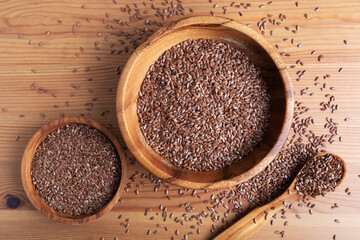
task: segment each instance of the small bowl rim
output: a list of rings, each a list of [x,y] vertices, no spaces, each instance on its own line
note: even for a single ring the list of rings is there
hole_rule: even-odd
[[[99,123],[91,119],[83,117],[64,117],[50,122],[40,128],[32,137],[28,143],[24,151],[21,164],[21,177],[24,190],[29,200],[38,211],[49,218],[58,222],[70,224],[81,224],[93,221],[99,218],[111,210],[117,203],[124,192],[127,175],[127,167],[125,159],[125,155],[116,137],[105,127]],[[29,175],[31,172],[31,162],[33,161],[33,157],[36,150],[48,134],[61,127],[66,125],[70,125],[72,124],[78,124],[90,126],[104,133],[110,140],[117,150],[120,159],[121,169],[121,177],[119,186],[113,198],[109,201],[101,208],[95,212],[89,215],[81,215],[75,217],[61,213],[51,207],[44,201],[41,198],[36,191]]]
[[[131,55],[124,67],[118,83],[116,101],[117,117],[120,130],[124,140],[130,151],[139,162],[148,170],[153,174],[161,179],[178,186],[193,189],[217,189],[231,187],[246,181],[257,175],[271,163],[279,152],[285,143],[290,130],[294,108],[294,93],[291,80],[285,64],[277,50],[273,47],[271,43],[260,34],[244,24],[229,18],[213,16],[196,16],[194,17],[186,17],[158,30],[136,49]],[[184,27],[194,25],[200,25],[203,24],[221,25],[243,33],[258,43],[268,54],[276,66],[281,76],[282,81],[286,98],[285,103],[286,107],[284,117],[284,121],[282,125],[281,130],[274,144],[261,161],[245,172],[232,178],[209,183],[201,183],[180,179],[165,172],[155,166],[142,154],[141,149],[138,149],[129,131],[125,118],[124,105],[127,85],[134,65],[141,56],[143,52],[147,50],[150,45],[155,42],[163,36],[175,30],[180,31]]]

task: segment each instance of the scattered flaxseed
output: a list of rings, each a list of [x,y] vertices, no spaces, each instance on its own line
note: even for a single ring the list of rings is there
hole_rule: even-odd
[[[319,145],[324,141],[317,136],[311,134],[311,145],[302,144],[301,141],[296,141],[294,136],[294,141],[287,143],[290,147],[284,151],[275,159],[273,164],[266,169],[261,175],[247,182],[247,185],[243,184],[235,188],[224,195],[216,193],[212,200],[220,202],[220,199],[225,201],[228,199],[233,201],[232,194],[237,197],[241,195],[242,198],[249,200],[251,206],[261,203],[267,202],[274,198],[281,188],[288,182],[288,178],[294,175],[304,163],[303,159],[307,159],[315,154]],[[305,121],[303,124],[300,114],[304,111],[300,110],[294,113],[294,118],[299,119],[295,121],[293,129],[297,131],[297,134],[301,134],[301,138],[308,139],[304,136],[309,133],[307,128],[311,123]],[[265,186],[267,183],[266,179],[271,179],[269,172],[274,171],[278,173],[279,179],[274,180],[273,186]],[[229,204],[231,210],[237,211],[241,216],[241,201],[234,201]],[[250,191],[255,190],[261,192],[261,196],[257,196]],[[168,4],[165,9],[170,6],[170,1],[165,0],[164,5]],[[153,7],[156,9],[160,9],[161,12],[160,3]],[[130,11],[134,12],[135,8],[131,6],[132,7],[124,12]],[[155,26],[158,24],[163,24],[160,22],[150,22]],[[131,44],[136,45],[136,38],[134,37]],[[216,210],[218,206],[213,205],[214,215]],[[163,193],[162,188],[158,186],[159,192]],[[294,6],[299,7],[299,3],[297,1]],[[179,1],[173,3],[181,6]],[[275,45],[276,49],[280,49],[279,45]],[[249,8],[246,4],[241,4],[242,7],[246,6]],[[118,4],[116,0],[113,0],[114,4]],[[121,52],[118,48],[115,53]],[[146,4],[150,7],[151,2]],[[128,52],[123,49],[122,53]],[[185,196],[188,192],[184,190]],[[76,26],[81,26],[77,22]],[[127,229],[125,233],[127,234],[129,230]],[[280,232],[285,236],[285,232]],[[242,16],[241,11],[238,15]],[[85,21],[89,22],[88,17]],[[211,3],[214,1],[210,0],[208,1]],[[145,37],[147,33],[143,32]],[[288,159],[284,156],[290,156]],[[179,11],[179,15],[181,15],[181,11]],[[215,15],[214,11],[211,15]],[[141,19],[145,16],[141,15]],[[133,20],[137,20],[136,16]],[[62,23],[60,19],[58,23]],[[80,49],[81,53],[84,49]],[[144,6],[147,6],[144,1]],[[237,4],[232,6],[237,7]],[[144,12],[142,8],[141,13]],[[315,50],[312,55],[316,53]],[[122,24],[125,25],[123,20]],[[276,25],[276,21],[275,23],[272,25]],[[217,202],[213,203],[217,205]],[[190,218],[190,220],[194,218]]]

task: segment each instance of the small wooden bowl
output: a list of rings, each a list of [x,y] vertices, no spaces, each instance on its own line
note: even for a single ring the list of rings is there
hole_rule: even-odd
[[[259,173],[274,159],[286,140],[290,128],[293,111],[294,102],[292,85],[284,63],[274,47],[258,33],[245,25],[227,18],[219,17],[200,16],[183,19],[158,31],[134,51],[123,70],[117,92],[117,115],[120,128],[125,141],[129,149],[138,161],[153,174],[166,181],[186,188],[205,189],[216,189],[233,186],[248,180]],[[224,42],[244,52],[256,66],[260,68],[271,94],[270,121],[267,132],[261,143],[247,156],[237,163],[225,168],[214,171],[203,172],[186,170],[182,168],[176,167],[156,153],[146,142],[139,127],[137,112],[137,100],[141,85],[149,68],[166,50],[179,43],[190,38],[195,39],[205,38]]]
[[[111,210],[119,200],[124,190],[126,179],[126,167],[125,156],[116,137],[106,128],[94,121],[86,118],[78,117],[65,117],[49,123],[37,131],[30,140],[23,155],[21,167],[21,173],[22,183],[26,194],[30,201],[38,211],[53,220],[64,223],[73,224],[80,224],[92,221],[100,217]],[[97,129],[104,133],[112,142],[116,148],[120,158],[122,171],[121,181],[118,190],[112,199],[102,208],[91,215],[70,216],[59,212],[50,207],[48,204],[43,201],[36,191],[31,179],[31,165],[35,151],[48,134],[56,129],[65,125],[70,125],[73,124],[79,124],[88,125]]]

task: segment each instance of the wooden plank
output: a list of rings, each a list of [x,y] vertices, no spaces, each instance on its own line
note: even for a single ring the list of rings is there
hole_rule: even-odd
[[[80,1],[61,0],[57,1],[2,0],[0,4],[0,110],[0,131],[0,235],[4,239],[99,239],[103,237],[107,239],[142,239],[146,238],[169,239],[178,228],[180,234],[177,239],[192,231],[191,239],[204,239],[212,237],[210,230],[213,222],[205,217],[200,236],[196,234],[196,221],[184,222],[184,227],[169,219],[164,223],[161,219],[160,203],[165,206],[179,218],[186,211],[178,205],[189,201],[196,209],[187,216],[207,210],[204,201],[210,199],[211,192],[198,191],[201,199],[191,197],[191,190],[183,196],[178,195],[179,188],[171,185],[169,192],[171,200],[167,199],[163,188],[156,193],[152,192],[155,185],[148,180],[137,178],[133,186],[111,212],[97,221],[79,226],[70,226],[51,221],[35,210],[27,199],[21,185],[20,168],[22,153],[32,135],[43,125],[60,117],[60,113],[70,116],[77,116],[82,113],[105,125],[111,124],[112,132],[121,140],[115,113],[115,94],[119,77],[116,73],[116,67],[125,65],[130,53],[110,54],[112,48],[119,50],[123,47],[102,21],[109,22],[114,18],[128,19],[129,15],[121,12],[120,7],[132,5],[134,1],[100,1],[96,0]],[[278,44],[282,51],[291,53],[291,57],[283,57],[288,65],[297,65],[296,69],[289,69],[296,92],[296,98],[310,108],[308,115],[315,118],[314,133],[321,133],[327,116],[334,118],[339,124],[338,130],[344,141],[326,145],[326,150],[340,155],[347,162],[348,174],[342,186],[335,192],[311,202],[317,204],[311,216],[306,208],[295,207],[287,213],[288,226],[283,226],[284,219],[275,220],[273,226],[267,225],[252,238],[257,239],[281,238],[273,232],[285,230],[287,239],[331,239],[334,233],[338,239],[359,239],[360,223],[357,219],[360,213],[360,177],[360,163],[357,158],[360,153],[360,80],[360,2],[356,0],[316,1],[302,0],[297,8],[294,1],[273,1],[273,5],[267,5],[267,1],[251,1],[252,6],[249,10],[229,8],[227,16],[249,24],[258,31],[257,22],[271,12],[276,18],[281,12],[288,17],[282,26],[267,26],[275,31],[272,37],[267,29],[266,37],[273,45]],[[232,1],[217,2],[182,0],[184,8],[193,8],[193,14],[187,10],[187,15],[207,15],[213,10],[218,16],[224,16],[222,7],[230,5]],[[339,110],[332,114],[320,111],[319,103],[324,100],[327,93],[335,95]],[[136,2],[141,11],[149,10],[143,17],[153,20],[161,20],[155,16],[149,0],[146,8],[140,0]],[[330,74],[331,78],[326,80],[327,88],[322,91],[314,85],[314,77]],[[20,199],[20,207],[10,210],[6,203],[10,195]],[[156,224],[167,225],[168,231],[160,229],[157,235],[146,236],[147,231],[157,229]],[[136,172],[147,173],[140,165],[129,165],[129,176]],[[84,104],[97,96],[94,108],[91,112],[86,111]],[[49,92],[40,94],[28,86],[34,82]],[[125,235],[125,228],[119,224],[130,218],[130,233]],[[308,71],[300,82],[295,81],[299,69]],[[308,93],[315,92],[314,96],[301,96],[300,91],[309,86]],[[140,181],[144,182],[139,195],[134,194],[135,187]],[[295,34],[286,30],[285,25],[293,29],[298,24],[301,29]],[[138,21],[130,26],[144,27],[143,21]],[[80,25],[73,35],[72,27],[77,21]],[[144,208],[153,208],[148,216],[144,216]],[[345,187],[350,187],[351,197],[344,193]],[[169,22],[182,17],[175,15],[165,21]],[[304,62],[304,68],[295,63],[299,58]],[[338,210],[330,208],[335,201],[339,204]],[[316,59],[320,53],[326,57],[320,62]],[[78,90],[72,88],[71,84],[80,85]],[[230,222],[235,217],[231,213],[228,218]],[[100,50],[96,50],[94,44],[96,40]],[[302,219],[295,218],[296,213],[301,214]],[[212,8],[215,3],[220,4],[217,9]],[[156,1],[156,6],[161,7],[161,1]],[[295,44],[291,44],[291,38],[295,38]],[[47,116],[43,119],[39,113],[43,113]],[[221,222],[216,222],[215,226],[222,226]],[[309,20],[304,17],[305,13],[309,14]],[[348,46],[343,43],[344,39],[348,40]],[[314,55],[309,54],[313,50],[318,52]],[[300,48],[295,46],[300,43],[304,45]],[[332,86],[337,88],[332,91],[328,88]],[[265,8],[259,8],[259,4],[264,4]],[[341,223],[334,223],[336,217]],[[109,41],[104,40],[105,36],[109,36]],[[317,13],[315,7],[321,7]],[[45,31],[51,31],[47,37]],[[289,37],[287,43],[282,40]],[[64,106],[67,100],[70,106]],[[16,136],[20,136],[19,140],[15,141]],[[149,220],[152,215],[156,220]],[[75,96],[70,97],[71,90]],[[241,18],[238,11],[243,12]],[[101,37],[96,36],[101,31]],[[117,219],[121,213],[122,219]],[[347,116],[350,120],[345,122]]]

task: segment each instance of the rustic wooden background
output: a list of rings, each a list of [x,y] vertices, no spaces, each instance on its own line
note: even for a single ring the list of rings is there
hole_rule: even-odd
[[[140,239],[149,238],[158,239],[183,238],[190,230],[195,233],[189,239],[206,239],[212,236],[210,232],[212,222],[207,218],[202,227],[200,235],[196,234],[196,229],[190,229],[191,222],[181,225],[169,220],[164,224],[158,219],[150,221],[148,217],[162,215],[158,207],[161,203],[177,216],[184,214],[184,208],[178,208],[179,203],[192,202],[196,214],[206,207],[202,202],[210,196],[211,192],[197,191],[202,199],[191,197],[191,191],[180,197],[176,186],[170,186],[171,202],[165,196],[163,187],[158,193],[153,193],[154,183],[138,178],[119,203],[109,214],[94,222],[78,226],[67,225],[51,221],[35,210],[28,200],[21,185],[20,168],[22,154],[30,138],[41,126],[62,116],[77,116],[83,114],[109,127],[120,139],[115,110],[115,94],[119,77],[117,67],[124,65],[130,53],[111,54],[111,49],[119,50],[123,47],[105,26],[115,18],[127,19],[129,15],[122,13],[119,8],[136,2],[104,0],[73,1],[67,0],[51,1],[1,0],[0,5],[0,235],[1,239],[104,239]],[[296,92],[296,98],[310,108],[309,113],[316,119],[314,132],[322,132],[326,115],[339,123],[339,134],[342,138],[342,142],[337,141],[325,148],[329,152],[336,153],[344,158],[348,167],[348,174],[342,186],[336,192],[313,201],[317,206],[309,216],[307,208],[295,208],[287,214],[289,225],[284,228],[282,219],[275,221],[274,225],[267,224],[253,239],[280,239],[279,235],[273,232],[285,230],[287,239],[332,239],[334,233],[338,239],[359,239],[360,233],[360,143],[360,2],[356,0],[319,1],[301,0],[296,8],[295,1],[273,1],[272,5],[265,1],[251,1],[252,6],[248,9],[241,8],[242,16],[238,15],[239,9],[230,7],[225,16],[236,19],[258,30],[257,22],[269,13],[278,16],[281,12],[288,17],[283,26],[276,26],[273,37],[266,32],[266,37],[271,43],[280,45],[282,51],[291,53],[290,57],[283,56],[286,63],[297,67],[289,69]],[[209,15],[212,9],[216,15],[224,16],[222,6],[230,6],[231,1],[203,1],[182,0],[186,15]],[[328,111],[320,111],[319,103],[325,100],[325,93],[335,94],[338,110],[332,114]],[[314,76],[330,74],[330,78],[326,80],[327,86],[322,92],[319,86],[314,86]],[[142,1],[136,1],[142,12],[150,8],[145,18],[162,21],[150,10],[151,1],[146,0],[148,7],[143,6]],[[155,230],[157,222],[166,225],[169,231],[160,228],[157,235],[146,236],[148,229]],[[136,171],[147,173],[139,164],[129,165],[129,177]],[[308,71],[301,81],[295,81],[299,69]],[[129,234],[125,234],[125,228],[119,224],[130,218]],[[134,194],[135,184],[144,181],[139,194]],[[304,87],[309,87],[308,93],[315,92],[313,96],[299,94]],[[85,104],[92,101],[94,105],[91,111],[86,110]],[[143,210],[151,206],[152,212],[145,218]],[[154,0],[157,6],[166,7],[165,1]],[[181,17],[175,15],[164,22],[170,22]],[[300,28],[296,34],[291,31],[298,24]],[[295,63],[299,58],[304,63],[303,67]],[[320,53],[326,57],[319,62],[317,58]],[[350,188],[351,196],[344,193],[345,188]],[[329,208],[336,202],[340,207],[336,209]],[[301,213],[302,219],[296,219],[295,213]],[[175,237],[174,230],[179,229],[180,235]],[[98,51],[93,45],[98,40]],[[290,43],[291,38],[295,38],[295,44]],[[285,30],[284,26],[290,26],[290,31]],[[220,7],[213,9],[215,2]],[[309,54],[313,50],[318,52],[313,55]],[[341,223],[334,223],[336,217]],[[289,38],[287,43],[283,38]],[[111,41],[115,47],[110,47]],[[300,42],[303,46],[297,47]]]

